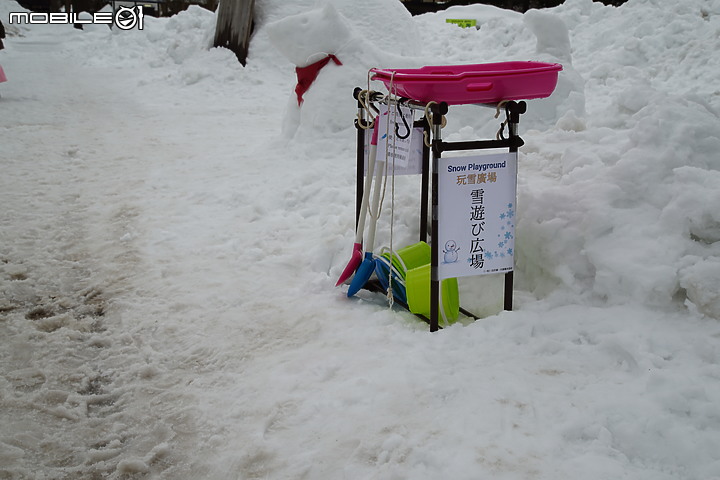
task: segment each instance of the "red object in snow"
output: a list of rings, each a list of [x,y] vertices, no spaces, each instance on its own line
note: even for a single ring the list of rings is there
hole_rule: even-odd
[[[297,97],[299,107],[302,103],[304,94],[309,88],[318,76],[320,70],[332,60],[333,60],[336,65],[342,65],[339,59],[333,54],[330,54],[323,59],[305,67],[296,67],[296,71],[298,82],[295,90]]]

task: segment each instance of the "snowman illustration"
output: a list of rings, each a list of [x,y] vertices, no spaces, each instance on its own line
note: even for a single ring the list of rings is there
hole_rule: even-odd
[[[444,263],[454,263],[458,261],[458,252],[459,250],[455,241],[452,240],[447,241],[443,250],[444,256]]]

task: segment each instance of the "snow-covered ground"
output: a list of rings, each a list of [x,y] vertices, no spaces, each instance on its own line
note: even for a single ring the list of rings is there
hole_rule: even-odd
[[[0,92],[0,478],[17,479],[569,479],[720,480],[720,89],[720,0],[630,0],[620,9],[585,0],[569,0],[560,7],[521,14],[477,5],[412,18],[396,0],[256,1],[257,24],[246,68],[228,50],[210,49],[215,14],[196,7],[169,19],[146,18],[144,30],[7,25],[8,12],[21,9],[13,0],[0,2],[0,13],[9,33],[0,61],[9,79]],[[461,278],[461,303],[485,318],[430,334],[425,323],[366,292],[350,300],[334,285],[351,252],[354,234],[355,86],[366,86],[368,69],[508,60],[555,61],[565,66],[553,97],[531,101],[519,129],[526,143],[519,158],[515,311],[500,312],[500,277]],[[499,122],[482,106],[452,106],[443,136],[451,140],[493,137]],[[417,177],[397,178],[393,231],[395,246],[417,238]],[[344,65],[324,67],[300,109],[294,96],[295,66],[311,63],[325,53],[335,53]],[[445,18],[476,18],[479,31],[446,24]],[[389,242],[390,216],[380,219],[378,245]]]

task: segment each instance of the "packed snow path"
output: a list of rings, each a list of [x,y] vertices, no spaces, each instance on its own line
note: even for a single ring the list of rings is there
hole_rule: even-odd
[[[720,325],[684,302],[663,297],[671,289],[662,276],[674,264],[666,263],[656,276],[635,272],[637,257],[619,254],[618,239],[630,239],[628,249],[660,248],[670,260],[685,246],[668,226],[660,238],[653,229],[612,237],[613,228],[632,218],[635,225],[653,226],[665,195],[650,207],[644,194],[667,185],[649,174],[642,190],[623,182],[634,167],[665,173],[671,170],[646,145],[665,137],[669,152],[681,145],[655,117],[668,98],[641,93],[636,83],[611,68],[613,47],[603,52],[610,59],[583,69],[595,111],[585,120],[568,116],[558,121],[560,129],[526,131],[521,181],[526,248],[518,276],[548,287],[544,293],[517,289],[518,309],[431,335],[426,325],[370,296],[349,300],[333,285],[352,245],[354,135],[351,112],[339,127],[327,105],[346,97],[352,113],[349,88],[335,86],[340,76],[355,85],[363,80],[363,68],[330,71],[306,97],[303,122],[317,117],[328,122],[315,137],[306,126],[292,142],[279,135],[287,99],[292,100],[293,68],[282,64],[260,29],[248,68],[239,68],[230,53],[201,47],[213,17],[197,9],[148,26],[148,32],[105,37],[40,26],[8,40],[0,59],[10,79],[0,89],[0,477],[24,479],[398,479],[561,479],[704,480],[720,478]],[[563,17],[578,24],[577,68],[600,46],[617,12],[575,0]],[[718,116],[683,99],[670,99],[677,123],[706,139],[681,162],[703,159],[713,148]],[[666,217],[690,215],[698,224],[695,248],[709,259],[715,251],[713,210],[691,195],[698,191],[678,183],[688,195],[681,214],[667,208]],[[519,17],[505,12],[488,23],[488,36],[515,49],[534,48],[532,34],[513,39]],[[463,38],[486,33],[450,30],[437,27],[439,41],[462,61]],[[485,291],[472,286],[464,301],[478,304]],[[638,17],[652,20],[655,12],[637,0]],[[404,219],[397,225],[399,238],[417,227]],[[473,135],[473,127],[461,125],[448,136]],[[707,191],[714,192],[712,163],[708,160]],[[559,261],[554,279],[547,271],[554,258]],[[404,193],[400,203],[413,204],[413,194]],[[584,222],[588,213],[611,212]],[[617,29],[617,42],[632,46]],[[686,168],[680,182],[695,179]],[[628,286],[642,298],[634,304]],[[544,16],[533,20],[542,33]]]
[[[196,416],[175,407],[171,415],[165,405],[183,401],[183,395],[172,390],[174,382],[162,377],[163,352],[155,349],[151,332],[123,321],[121,304],[125,295],[143,297],[133,279],[146,275],[148,269],[133,242],[139,213],[152,206],[143,201],[143,189],[159,154],[172,155],[181,149],[170,140],[148,135],[147,124],[158,120],[157,113],[135,98],[132,86],[113,79],[117,72],[85,68],[63,57],[55,37],[12,40],[14,58],[31,57],[31,61],[5,63],[13,82],[3,85],[1,132],[3,155],[0,261],[4,269],[2,305],[2,420],[0,447],[3,469],[12,478],[100,478],[108,473],[171,471],[184,463],[169,446],[178,444],[183,431],[192,431]]]
[[[262,216],[262,208],[251,201],[251,190],[241,184],[262,175],[266,164],[253,161],[252,169],[230,177],[215,164],[246,148],[248,138],[263,145],[263,130],[274,132],[273,108],[263,107],[264,117],[254,118],[252,136],[231,125],[229,129],[198,129],[197,113],[182,99],[163,98],[161,87],[139,99],[137,92],[138,78],[112,67],[94,67],[67,55],[54,32],[13,39],[5,66],[12,81],[3,85],[1,130],[3,162],[0,260],[3,269],[1,310],[2,348],[2,469],[23,478],[88,478],[94,475],[164,472],[167,478],[182,478],[189,463],[196,466],[186,478],[201,478],[203,458],[187,459],[215,429],[203,429],[198,400],[182,391],[217,360],[216,339],[196,341],[198,337],[225,335],[211,325],[219,319],[205,315],[207,307],[225,312],[228,304],[247,300],[243,311],[252,312],[252,278],[246,285],[201,273],[224,259],[222,254],[183,264],[172,258],[179,253],[167,245],[177,240],[190,250],[179,255],[199,256],[198,249],[219,250],[223,244],[239,244],[239,237],[263,239],[251,223]],[[230,216],[218,223],[219,232],[209,231],[196,221],[207,216],[218,218],[216,191],[221,184],[228,186]],[[189,323],[182,327],[165,316],[186,315]],[[192,298],[196,285],[211,286],[198,298]],[[242,108],[231,100],[219,108],[229,111]],[[177,205],[175,195],[191,199],[191,205]],[[224,152],[225,134],[232,132],[232,143]],[[205,151],[208,142],[219,146],[210,156]],[[260,301],[255,308],[261,312],[272,305]],[[171,302],[154,297],[163,290]],[[173,179],[190,182],[185,186],[172,185]],[[244,104],[242,110],[252,115],[254,107]],[[236,344],[245,358],[252,352]],[[247,159],[258,153],[248,148]],[[166,222],[177,230],[162,229]],[[280,332],[268,331],[273,339]]]

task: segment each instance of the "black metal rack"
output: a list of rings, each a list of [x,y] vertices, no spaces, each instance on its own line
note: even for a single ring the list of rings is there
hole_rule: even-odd
[[[524,143],[518,132],[520,115],[525,114],[527,107],[526,102],[513,100],[496,104],[479,104],[497,111],[504,110],[506,118],[501,127],[497,139],[456,142],[447,142],[442,139],[441,130],[444,116],[449,112],[448,104],[444,102],[419,103],[409,99],[399,98],[397,102],[432,114],[429,122],[425,116],[415,122],[414,127],[422,127],[426,136],[431,141],[423,144],[420,203],[420,241],[427,241],[429,233],[431,239],[439,238],[438,223],[439,214],[438,209],[439,162],[444,152],[495,149],[505,149],[509,152],[516,152]],[[369,128],[363,115],[364,107],[359,97],[361,90],[358,86],[353,95],[358,101],[358,117],[355,121],[357,134],[356,228],[359,219],[364,186],[365,131]],[[417,314],[430,325],[430,332],[440,329],[438,316],[440,287],[440,281],[438,277],[439,247],[436,241],[431,241],[430,319]],[[512,271],[504,273],[504,310],[513,310],[513,295],[514,275]],[[369,281],[364,289],[376,292],[385,292],[378,281]],[[369,97],[374,101],[388,101],[382,94]],[[461,307],[460,312],[477,320],[478,317]],[[428,207],[431,214],[431,225],[428,233]],[[507,125],[507,137],[503,134]],[[407,305],[400,303],[407,310]]]

